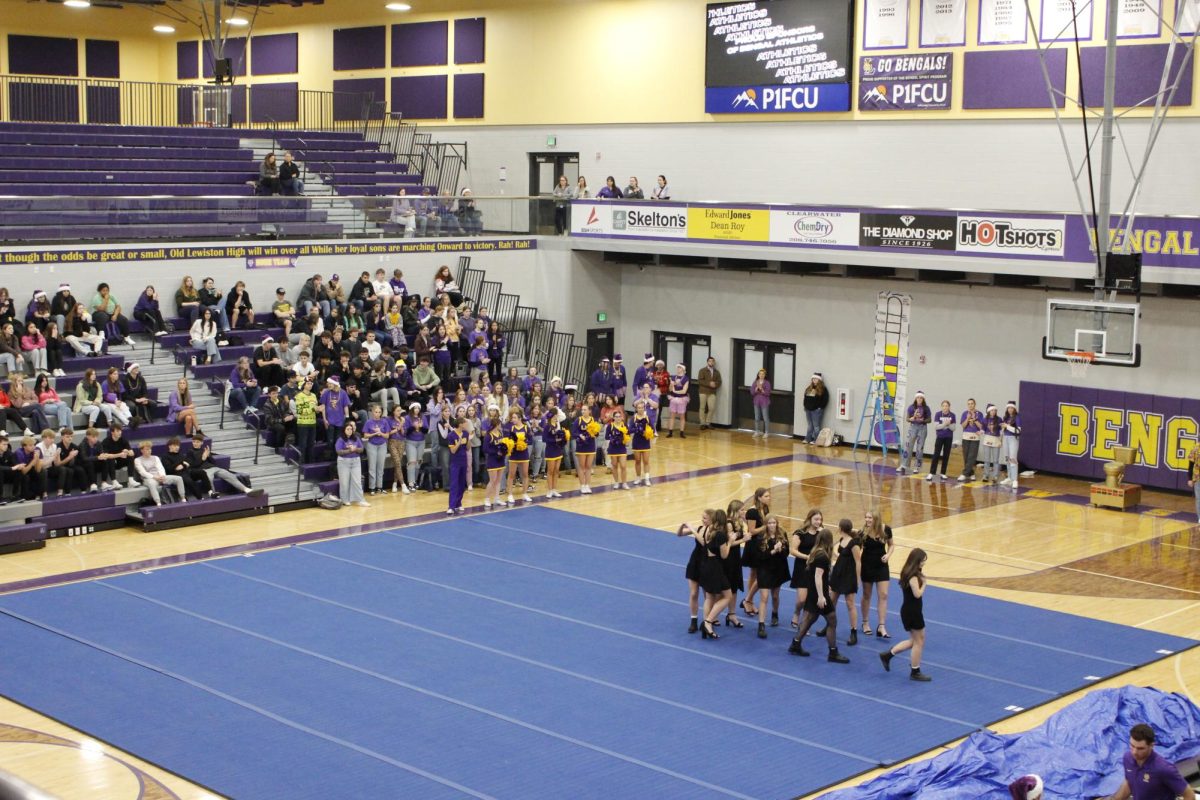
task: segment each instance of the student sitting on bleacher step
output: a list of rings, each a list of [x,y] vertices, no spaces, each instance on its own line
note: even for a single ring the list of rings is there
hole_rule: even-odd
[[[168,487],[175,491],[181,502],[186,499],[183,480],[180,476],[167,474],[161,460],[152,453],[152,442],[143,440],[139,445],[140,454],[134,461],[134,467],[148,490],[154,503],[159,506],[163,505],[163,488]]]

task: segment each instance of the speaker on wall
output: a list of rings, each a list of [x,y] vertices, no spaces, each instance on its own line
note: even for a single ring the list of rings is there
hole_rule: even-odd
[[[1142,252],[1125,254],[1111,253],[1106,254],[1106,273],[1104,283],[1107,289],[1140,295],[1141,291],[1142,263]]]
[[[213,67],[213,74],[216,83],[227,83],[232,82],[232,59],[227,58],[215,59]]]

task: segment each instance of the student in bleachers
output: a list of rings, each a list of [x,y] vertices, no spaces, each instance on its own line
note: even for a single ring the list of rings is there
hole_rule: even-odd
[[[62,377],[66,374],[63,368],[63,354],[62,349],[63,341],[60,328],[57,322],[52,322],[48,324],[45,332],[46,344],[47,368],[54,377]]]
[[[71,411],[69,406],[61,400],[46,373],[42,373],[35,380],[33,391],[47,419],[52,415],[57,423],[56,427],[68,426],[71,422]]]
[[[89,427],[95,426],[101,414],[102,389],[96,378],[95,369],[87,368],[80,382],[76,386],[74,394],[73,412],[84,414],[87,418]],[[109,420],[105,417],[102,425],[107,425]]]
[[[199,315],[201,306],[199,294],[191,275],[184,275],[180,286],[175,295],[176,312],[181,317],[187,318],[189,325],[193,323]]]
[[[261,344],[254,350],[252,357],[252,370],[260,385],[281,385],[286,382],[286,371],[283,366],[281,357],[275,346],[275,341],[272,336],[267,335],[262,338]]]
[[[262,410],[264,426],[271,435],[271,442],[273,447],[281,447],[286,444],[289,433],[294,433],[296,428],[295,417],[289,403],[281,397],[280,386],[270,386],[267,391],[267,399],[263,402]]]
[[[211,307],[204,307],[199,316],[192,325],[190,331],[190,342],[192,347],[198,351],[203,352],[203,361],[198,363],[208,364],[218,362],[222,359],[217,343],[219,334],[217,322],[213,318],[213,312]]]
[[[244,356],[239,358],[231,372],[228,381],[229,390],[227,400],[229,410],[236,411],[255,408],[261,392],[260,384],[250,367],[249,358]]]
[[[90,310],[97,329],[107,331],[110,323],[115,326],[116,336],[109,332],[108,337],[116,344],[127,343],[130,335],[129,322],[122,312],[122,306],[111,294],[109,284],[101,282],[97,288],[97,293],[92,297]]]
[[[278,177],[281,193],[286,196],[304,196],[304,184],[300,177],[300,167],[293,159],[291,151],[284,151],[283,160],[278,167]]]
[[[160,459],[152,453],[152,442],[143,440],[139,445],[140,454],[133,462],[136,471],[147,488],[154,503],[159,506],[163,505],[162,494],[163,487],[169,487],[175,491],[181,500],[186,500],[184,484],[182,478],[177,475],[168,475]]]
[[[167,334],[165,322],[162,315],[157,291],[153,285],[148,285],[139,296],[134,308],[133,317],[142,324],[146,330],[155,336],[162,336]]]
[[[275,154],[272,152],[267,154],[260,166],[258,193],[262,195],[278,195],[281,191],[279,169],[276,159]]]
[[[135,470],[133,463],[136,453],[123,434],[123,426],[114,421],[109,427],[109,436],[103,440],[100,459],[109,462],[111,467],[112,481],[108,488],[115,490],[120,488],[120,484],[116,477],[116,472],[123,468],[127,469],[127,484],[129,488],[135,488],[140,485],[135,476]]]
[[[418,227],[418,234],[422,236],[438,236],[441,230],[442,220],[437,199],[433,196],[428,186],[422,189],[421,197],[414,202],[414,207],[417,215]]]
[[[364,270],[359,277],[350,290],[347,307],[354,306],[360,313],[376,298],[376,293],[369,272]]]
[[[68,491],[78,490],[82,493],[88,491],[91,481],[87,472],[83,465],[83,458],[79,445],[74,442],[74,430],[68,426],[61,429],[60,434],[60,440],[55,457],[55,466],[61,470],[65,477],[65,486]]]
[[[194,469],[199,469],[205,472],[210,483],[215,488],[215,479],[219,478],[234,488],[237,492],[256,497],[264,494],[264,489],[251,489],[248,484],[249,479],[240,477],[236,474],[218,466],[213,459],[211,449],[204,441],[205,437],[201,431],[192,434],[192,448],[188,455],[188,463]]]
[[[101,460],[102,448],[99,431],[93,427],[89,427],[85,432],[84,441],[79,445],[81,465],[85,471],[88,482],[88,491],[92,493],[109,488],[109,481],[114,479],[115,471],[111,461]]]
[[[169,400],[167,422],[179,422],[183,427],[185,434],[190,435],[194,432],[202,434],[196,418],[195,406],[191,396],[188,382],[186,378],[179,378],[176,387],[170,394]]]
[[[20,475],[14,470],[15,460],[6,431],[0,430],[0,506],[20,499],[21,492],[20,481]],[[6,496],[5,492],[6,488],[10,489]]]
[[[47,429],[50,425],[44,410],[38,401],[36,395],[27,384],[24,376],[19,373],[15,373],[10,376],[10,384],[8,395],[13,407],[17,409],[21,416],[29,421],[29,425],[35,433]]]
[[[6,287],[0,287],[0,324],[14,320],[16,316],[15,311],[15,304]]]
[[[126,427],[130,426],[133,415],[127,403],[123,400],[124,388],[121,382],[119,368],[111,367],[107,370],[106,378],[102,386],[102,397],[101,408],[108,418]]]
[[[225,300],[225,311],[231,328],[250,328],[254,326],[254,313],[251,299],[244,282],[239,280],[231,290]]]
[[[25,322],[32,322],[38,326],[39,330],[43,330],[51,319],[50,306],[46,293],[39,289],[34,291],[33,296],[27,308]]]
[[[482,213],[477,207],[472,191],[468,188],[464,188],[460,194],[457,211],[460,223],[467,235],[481,235],[483,231]]]
[[[295,415],[296,429],[296,447],[300,454],[301,463],[312,463],[317,429],[317,422],[319,399],[313,392],[313,380],[311,376],[303,380],[302,389],[291,399],[291,409]]]
[[[61,497],[65,492],[68,473],[57,463],[60,453],[58,445],[55,440],[55,432],[49,429],[41,430],[39,442],[35,445],[39,452],[39,468],[44,474],[46,493],[43,498],[48,495],[50,491],[54,491],[56,496]]]
[[[36,446],[36,442],[33,436],[27,434],[21,441],[20,445],[14,452],[15,463],[13,468],[20,481],[20,498],[28,501],[46,497],[46,476],[41,467],[40,452]]]
[[[488,379],[493,383],[500,380],[503,372],[507,345],[507,339],[499,322],[493,320],[488,325],[488,356],[490,360],[488,366]]]
[[[15,323],[11,320],[6,320],[0,330],[0,364],[4,365],[7,373],[24,372],[26,365],[25,354],[22,349],[20,339],[15,332]]]
[[[404,238],[412,238],[416,235],[417,225],[417,214],[412,201],[406,197],[407,193],[405,187],[400,187],[397,191],[395,199],[392,201],[389,219],[391,223],[397,225],[401,228]]]
[[[66,326],[64,330],[66,342],[71,345],[78,355],[93,357],[100,353],[104,345],[104,336],[92,325],[92,318],[82,303],[77,303],[73,310],[66,316]]]
[[[35,323],[29,322],[24,336],[21,337],[21,348],[31,369],[31,373],[47,373],[47,363],[46,340],[41,331]]]
[[[59,285],[58,290],[50,301],[50,310],[52,319],[58,323],[60,330],[64,327],[66,315],[73,309],[78,301],[72,294],[70,284],[64,283]]]
[[[334,445],[350,413],[350,398],[342,388],[340,380],[331,376],[326,382],[326,389],[321,393],[318,409],[324,419],[328,443]]]
[[[405,494],[409,494],[409,489],[405,479],[403,467],[404,462],[405,436],[404,428],[407,417],[405,408],[400,405],[394,405],[388,418],[389,426],[389,434],[387,440],[387,451],[393,465],[393,483],[391,489],[393,493],[400,491],[402,486]]]
[[[347,301],[345,288],[340,281],[340,276],[334,273],[324,287],[325,295],[326,299],[329,304],[329,310],[327,316],[331,313],[334,308],[344,308]],[[330,327],[327,323],[326,327]]]
[[[368,482],[367,491],[374,495],[384,491],[384,474],[388,450],[388,443],[391,433],[391,421],[383,416],[383,408],[376,404],[371,404],[369,412],[369,417],[362,428],[368,467]]]
[[[221,300],[224,294],[216,289],[214,280],[210,277],[205,277],[198,294],[201,311],[209,308],[214,318],[218,322],[220,333],[226,333],[230,327],[226,310]]]
[[[296,305],[306,317],[313,309],[317,309],[322,317],[328,316],[330,309],[330,302],[326,294],[321,274],[315,274],[305,282],[298,296]],[[313,336],[320,336],[317,331]]]
[[[167,443],[167,453],[160,458],[167,474],[178,477],[183,481],[185,493],[200,501],[206,497],[213,498],[217,497],[206,474],[203,470],[193,469],[189,466],[187,454],[181,450],[181,440],[177,437],[172,437]]]

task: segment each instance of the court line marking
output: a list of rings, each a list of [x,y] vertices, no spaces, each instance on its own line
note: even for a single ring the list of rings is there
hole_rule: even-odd
[[[1137,662],[1126,662],[1043,643],[1030,641],[1007,635],[931,619],[928,623],[987,637],[1017,643],[1026,647],[1033,647],[1128,668],[1138,666]],[[512,560],[446,544],[433,542],[407,534],[388,531],[387,534],[481,557],[490,558],[509,564],[528,567],[536,570],[549,572],[554,575],[588,582],[605,587],[651,597],[680,605],[685,603],[656,595],[651,595],[617,586]],[[521,529],[480,520],[467,520],[477,523],[556,540],[626,556],[639,557],[622,551]],[[991,676],[929,662],[938,666],[971,675],[1000,680]],[[646,558],[646,560],[676,568],[679,564],[662,560]],[[893,609],[888,612],[890,617],[899,617],[899,612]],[[1013,684],[1025,688],[1037,688],[1018,683]]]
[[[428,689],[394,677],[257,632],[197,612],[193,612],[135,591],[116,586],[109,582],[96,582],[101,586],[203,621],[301,654],[414,692],[453,705],[556,739],[707,789],[732,797],[750,800],[754,798],[723,786],[698,779],[670,769],[590,743],[496,711]],[[448,779],[440,779],[442,783],[458,788],[464,788]],[[221,569],[208,563],[200,565],[212,569]],[[489,796],[471,792],[474,797],[485,797]]]
[[[1200,602],[1194,602],[1172,611],[1161,614],[1138,623],[1132,627],[1140,627],[1167,618],[1196,607],[1200,606]],[[1153,602],[1170,602],[1157,599]]]
[[[909,706],[880,698],[865,696],[853,691],[746,663],[712,653],[701,653],[693,649],[567,616],[481,594],[350,559],[305,548],[296,549],[356,566],[465,594],[508,606],[633,639],[723,662],[811,686],[927,716],[969,727],[974,730],[983,727],[976,723]],[[1060,693],[1039,687],[1029,686],[984,675],[994,681],[1054,696]],[[949,667],[943,667],[949,671],[962,671]]]
[[[1,613],[25,623],[94,649],[147,670],[156,672],[301,732],[308,734],[448,787],[481,800],[498,800],[494,797],[441,777],[415,766],[300,723],[183,675],[48,624],[36,621],[10,609],[0,609]],[[115,589],[104,582],[93,583]]]
[[[349,611],[414,630],[459,644],[621,692],[752,730],[756,732],[776,737],[874,765],[880,763],[880,759],[849,752],[815,741],[781,732],[731,717],[702,709],[653,694],[538,660],[469,640],[326,597],[314,594],[266,579],[230,570],[209,562],[202,566],[240,578],[275,588]]]
[[[532,536],[538,537],[623,556],[676,568],[679,566],[678,562],[655,558],[625,551],[570,539],[536,531],[532,531],[503,524],[480,518],[465,517],[461,521],[498,528]],[[680,538],[693,538],[689,536]]]

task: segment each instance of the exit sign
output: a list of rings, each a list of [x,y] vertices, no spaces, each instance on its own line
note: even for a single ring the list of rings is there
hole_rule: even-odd
[[[607,312],[598,312],[596,316],[597,323],[603,323],[607,321]]]
[[[548,147],[555,147],[557,143],[557,139],[555,135],[548,135],[546,143]]]

